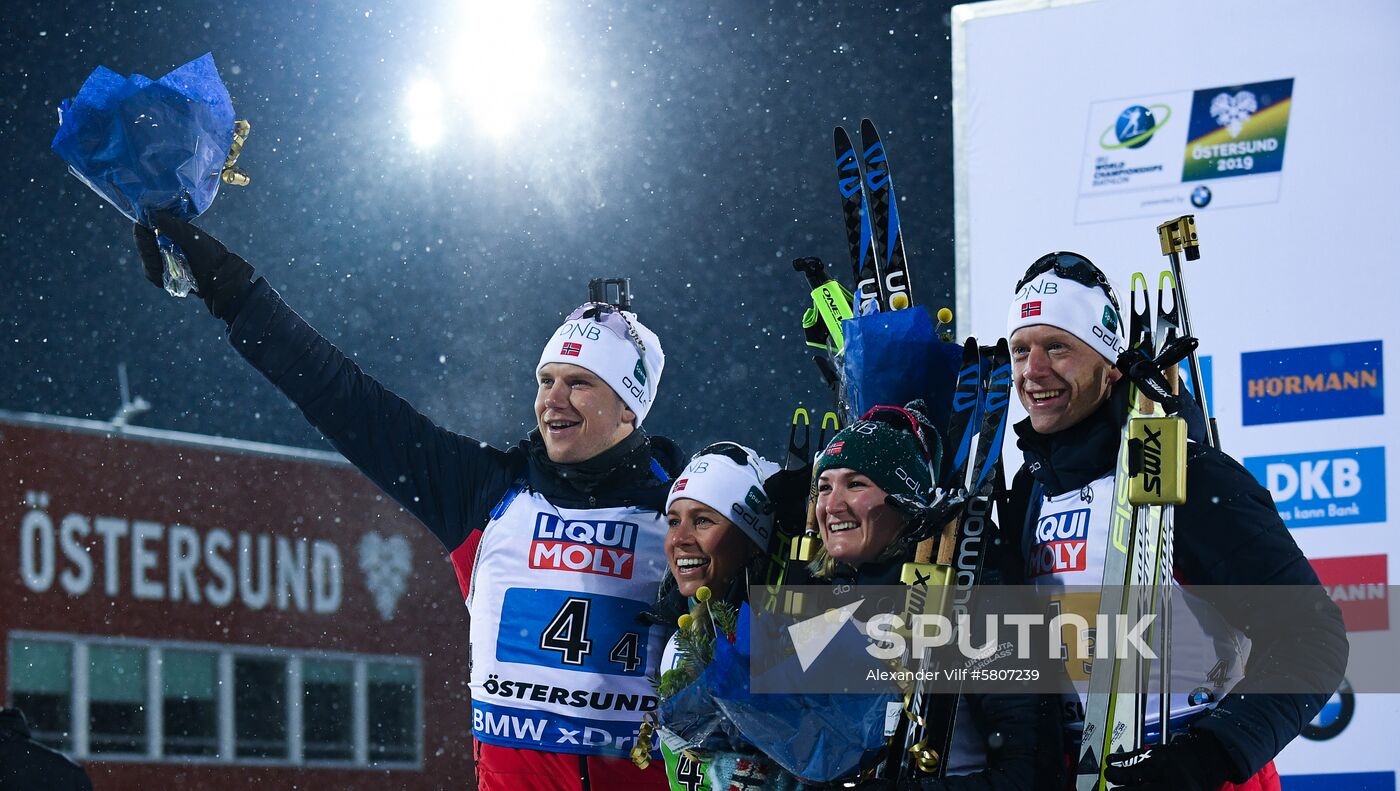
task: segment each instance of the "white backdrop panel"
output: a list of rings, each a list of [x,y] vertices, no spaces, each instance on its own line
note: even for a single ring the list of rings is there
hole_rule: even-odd
[[[1334,507],[1335,516],[1291,531],[1309,559],[1334,559],[1335,584],[1396,580],[1400,541],[1389,510],[1400,473],[1389,449],[1400,435],[1393,389],[1385,386],[1384,369],[1395,370],[1400,328],[1393,306],[1400,293],[1400,270],[1392,262],[1399,219],[1400,147],[1386,131],[1400,125],[1400,5],[1389,0],[1232,2],[1131,0],[1056,3],[1016,1],[956,6],[953,16],[958,308],[958,330],[987,340],[1002,335],[1013,284],[1032,261],[1051,250],[1085,253],[1124,289],[1133,270],[1155,275],[1166,263],[1156,243],[1156,224],[1188,212],[1196,215],[1203,258],[1184,267],[1195,332],[1211,362],[1213,402],[1225,450],[1260,471],[1273,470],[1278,495],[1298,472],[1311,484],[1294,488],[1284,510]],[[1400,696],[1362,696],[1352,726],[1328,742],[1297,741],[1277,762],[1283,774],[1400,770],[1393,734],[1400,723]],[[1326,349],[1297,355],[1280,350],[1378,341],[1379,351]],[[1194,160],[1193,145],[1234,145],[1221,159]],[[1304,396],[1285,389],[1312,381],[1327,387],[1334,372],[1340,388]],[[1247,408],[1244,377],[1263,390],[1264,404]],[[1244,371],[1244,354],[1263,351],[1278,360],[1260,360]],[[1226,126],[1231,105],[1245,120],[1233,131]],[[1193,190],[1210,189],[1209,203],[1192,205]],[[1012,470],[1020,453],[1007,447]]]

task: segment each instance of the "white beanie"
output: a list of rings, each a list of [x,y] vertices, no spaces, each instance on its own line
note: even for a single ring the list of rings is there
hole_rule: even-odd
[[[708,447],[697,453],[672,485],[666,504],[666,511],[677,499],[692,499],[705,505],[731,521],[761,549],[767,548],[774,526],[774,507],[764,488],[765,480],[778,471],[779,466],[762,458],[749,448],[732,442],[722,442]],[[745,460],[741,463],[734,458],[741,455]]]
[[[1120,314],[1102,288],[1087,285],[1058,275],[1051,269],[1029,281],[1018,291],[1009,308],[1006,335],[1008,339],[1020,328],[1035,325],[1049,325],[1071,333],[1099,353],[1112,364],[1116,363],[1118,355],[1127,348],[1126,330]],[[1112,288],[1105,277],[1104,284]]]
[[[536,369],[536,375],[548,363],[567,363],[587,369],[604,381],[636,415],[635,426],[640,427],[653,402],[664,365],[664,355],[658,337],[640,322],[634,313],[600,303],[586,303],[571,313],[546,344]]]

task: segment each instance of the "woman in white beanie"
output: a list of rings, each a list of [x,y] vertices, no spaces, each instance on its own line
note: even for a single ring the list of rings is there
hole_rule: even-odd
[[[661,693],[672,693],[692,682],[701,667],[684,653],[683,631],[696,638],[714,635],[717,628],[710,614],[719,610],[735,614],[748,593],[748,582],[760,573],[775,527],[775,507],[769,484],[780,468],[739,443],[719,442],[698,451],[672,485],[666,504],[667,533],[664,545],[671,578],[662,584],[662,595],[653,614],[657,620],[675,627],[678,619],[685,625],[670,636],[661,659]],[[672,787],[728,788],[736,775],[757,787],[786,788],[796,784],[771,761],[761,755],[721,752],[702,755],[682,749],[682,741],[667,731],[662,721],[660,745]]]

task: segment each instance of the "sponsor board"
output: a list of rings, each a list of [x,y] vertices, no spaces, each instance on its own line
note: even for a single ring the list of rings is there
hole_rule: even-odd
[[[1341,735],[1355,718],[1356,696],[1348,680],[1343,678],[1338,690],[1332,694],[1318,713],[1302,730],[1300,734],[1306,740],[1318,742],[1329,741]]]
[[[1289,78],[1257,83],[1184,90],[1092,102],[1085,135],[1075,223],[1087,223],[1146,216],[1168,216],[1204,209],[1277,202],[1279,195],[1293,80]]]
[[[1390,771],[1380,772],[1291,775],[1280,776],[1282,791],[1396,791],[1396,774]]]
[[[1383,414],[1383,340],[1374,340],[1341,344],[1247,352],[1241,354],[1242,421],[1244,426],[1376,415]]]
[[[1245,457],[1242,462],[1252,475],[1269,490],[1282,520],[1291,528],[1382,522],[1386,521],[1386,466],[1383,446],[1267,456]]]
[[[1209,414],[1215,415],[1216,411],[1213,396],[1213,358],[1210,354],[1198,357],[1202,375],[1204,396]],[[1192,384],[1193,378],[1189,366],[1183,363],[1179,368],[1181,379],[1181,386],[1180,391],[1184,393],[1193,393]]]
[[[1349,632],[1384,630],[1389,628],[1387,555],[1375,555],[1313,559],[1309,560],[1321,583],[1340,608]]]

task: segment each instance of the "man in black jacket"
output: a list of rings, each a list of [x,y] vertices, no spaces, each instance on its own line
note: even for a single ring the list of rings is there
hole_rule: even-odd
[[[1272,760],[1316,714],[1340,681],[1349,655],[1342,618],[1279,517],[1269,494],[1233,459],[1213,447],[1191,442],[1187,461],[1188,501],[1175,508],[1174,562],[1177,581],[1193,586],[1289,586],[1296,616],[1288,625],[1252,618],[1226,624],[1250,639],[1249,657],[1242,678],[1171,743],[1108,760],[1107,778],[1121,788],[1214,791],[1228,781],[1263,791],[1279,788]],[[1114,363],[1127,342],[1116,296],[1099,269],[1074,253],[1051,253],[1033,264],[1010,306],[1008,324],[1015,388],[1030,417],[1015,426],[1026,463],[1015,477],[1003,530],[1010,556],[1022,561],[1008,572],[1043,590],[1101,584],[1118,448],[1129,388]],[[1298,690],[1300,694],[1276,694],[1279,689]]]
[[[480,789],[665,788],[660,763],[641,773],[626,759],[644,712],[657,706],[648,678],[658,665],[663,633],[638,621],[654,600],[664,570],[665,498],[683,456],[669,440],[647,434],[639,427],[653,403],[664,361],[659,341],[634,315],[602,304],[581,305],[550,337],[536,366],[535,433],[505,452],[439,427],[365,373],[289,308],[248,263],[198,228],[168,215],[157,215],[158,228],[184,251],[205,307],[228,325],[229,340],[242,356],[292,400],[336,449],[433,532],[449,553],[470,613],[472,724]],[[159,286],[163,264],[153,231],[136,224],[135,241],[148,279]]]
[[[42,745],[32,739],[30,728],[22,711],[14,708],[0,708],[0,791],[30,791],[41,788],[56,791],[92,791],[91,782],[82,768],[60,753]]]

